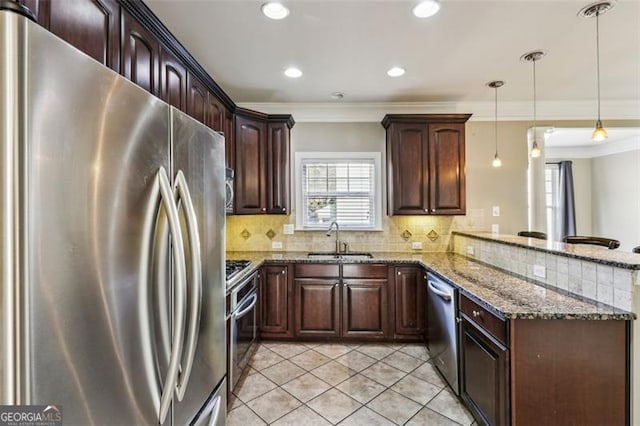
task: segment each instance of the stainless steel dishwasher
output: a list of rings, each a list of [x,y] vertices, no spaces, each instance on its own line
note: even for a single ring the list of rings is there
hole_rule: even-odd
[[[458,328],[456,319],[457,309],[457,289],[432,273],[427,273],[427,298],[428,302],[427,317],[427,348],[433,360],[433,364],[442,374],[455,393],[459,396],[458,359]]]

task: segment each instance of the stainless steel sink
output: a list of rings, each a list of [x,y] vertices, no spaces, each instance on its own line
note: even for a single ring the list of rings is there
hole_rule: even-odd
[[[307,254],[308,258],[320,260],[364,260],[373,258],[373,255],[371,253],[357,252],[345,253],[341,253],[337,254],[332,252],[311,252]]]

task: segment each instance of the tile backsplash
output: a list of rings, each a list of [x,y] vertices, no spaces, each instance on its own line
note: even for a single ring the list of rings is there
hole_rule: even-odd
[[[484,210],[468,210],[466,216],[384,216],[382,220],[382,231],[340,231],[340,240],[348,243],[350,251],[382,252],[443,252],[448,250],[452,230],[481,231],[486,229]],[[227,251],[272,251],[272,242],[282,242],[282,248],[274,251],[333,251],[335,236],[327,237],[324,231],[296,231],[291,235],[284,235],[282,226],[295,222],[294,216],[266,215],[227,215]],[[412,250],[411,246],[412,242],[422,242],[422,250]]]
[[[488,241],[464,235],[454,235],[452,249],[455,253],[465,256],[527,278],[551,288],[556,288],[583,297],[628,311],[632,310],[634,285],[640,285],[638,278],[638,271],[634,270],[600,264],[586,260],[570,258],[563,256],[505,244],[495,241]],[[540,277],[535,270],[536,266],[544,267],[544,277]]]

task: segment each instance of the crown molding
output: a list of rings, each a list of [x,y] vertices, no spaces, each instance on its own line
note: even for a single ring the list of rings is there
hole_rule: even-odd
[[[262,111],[268,114],[292,114],[297,122],[380,122],[386,114],[473,114],[469,121],[494,121],[494,102],[396,102],[362,103],[350,102],[302,103],[283,103],[259,102],[257,103],[236,103],[242,107]],[[537,119],[546,121],[553,120],[596,120],[596,101],[538,101],[537,106]],[[640,99],[636,100],[603,101],[601,107],[603,120],[640,119]],[[532,119],[532,102],[503,101],[499,103],[498,121],[527,121]]]
[[[598,157],[627,152],[640,150],[640,141],[637,139],[627,139],[613,143],[608,143],[597,145],[590,147],[583,146],[573,147],[545,147],[545,158],[549,159],[572,158],[580,158],[582,159]]]

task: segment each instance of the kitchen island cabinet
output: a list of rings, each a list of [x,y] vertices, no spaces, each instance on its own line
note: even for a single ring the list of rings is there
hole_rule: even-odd
[[[391,114],[384,117],[382,124],[386,131],[388,212],[394,215],[464,215],[466,211],[465,150],[465,123],[469,118],[470,114]]]

